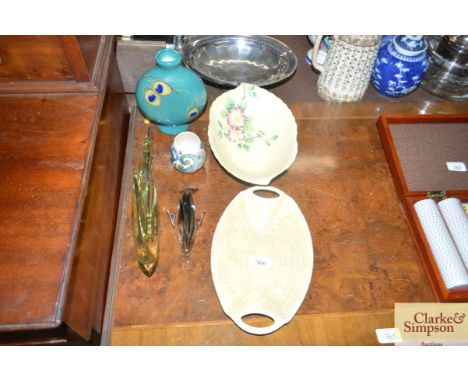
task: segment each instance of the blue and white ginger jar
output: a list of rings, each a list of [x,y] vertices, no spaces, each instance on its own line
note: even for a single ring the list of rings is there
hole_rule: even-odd
[[[393,41],[393,40],[396,35],[382,35],[381,44],[381,46],[385,45],[390,42]]]
[[[394,98],[404,96],[415,90],[421,82],[428,67],[429,63],[429,55],[427,51],[427,44],[423,36],[413,35],[399,35],[380,48],[372,74],[371,81],[376,90],[383,95]]]

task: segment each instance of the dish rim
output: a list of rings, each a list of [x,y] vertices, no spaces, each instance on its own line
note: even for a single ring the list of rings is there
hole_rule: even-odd
[[[204,36],[197,36],[186,44],[183,49],[183,61],[185,65],[194,71],[204,79],[212,83],[224,86],[236,87],[245,82],[245,80],[237,81],[229,80],[225,80],[210,76],[204,71],[199,68],[193,61],[193,52],[205,45],[211,40],[214,40],[214,45],[220,41],[231,40],[254,40],[261,43],[265,46],[272,45],[279,47],[288,58],[290,68],[281,77],[274,77],[267,80],[251,82],[248,82],[260,87],[269,86],[284,81],[292,76],[296,72],[298,63],[297,56],[291,48],[281,41],[270,36],[256,35],[208,35]]]

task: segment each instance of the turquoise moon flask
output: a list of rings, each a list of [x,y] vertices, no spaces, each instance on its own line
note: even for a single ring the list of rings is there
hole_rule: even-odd
[[[207,95],[204,83],[196,73],[182,65],[182,58],[180,53],[173,49],[166,48],[157,52],[155,56],[156,66],[144,73],[137,83],[135,94],[138,107],[145,117],[156,124],[161,132],[170,135],[175,135],[189,128],[189,123],[196,119],[203,111],[206,105]]]

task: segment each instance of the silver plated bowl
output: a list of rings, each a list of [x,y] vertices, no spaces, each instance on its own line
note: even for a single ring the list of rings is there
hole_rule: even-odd
[[[205,79],[216,84],[235,87],[243,83],[248,83],[259,86],[268,86],[283,81],[292,75],[297,67],[297,59],[293,51],[285,44],[273,38],[265,36],[250,36],[221,35],[217,36],[198,36],[190,40],[184,45],[183,54],[185,64]]]

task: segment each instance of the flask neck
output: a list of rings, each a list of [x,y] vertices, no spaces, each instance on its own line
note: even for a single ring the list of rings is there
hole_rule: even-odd
[[[155,60],[157,65],[163,69],[172,69],[177,67],[181,64],[182,58],[181,54],[177,51],[169,48],[165,48],[157,52],[155,56]]]

